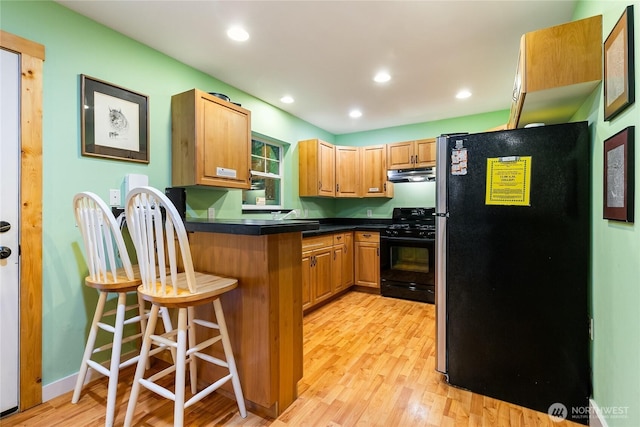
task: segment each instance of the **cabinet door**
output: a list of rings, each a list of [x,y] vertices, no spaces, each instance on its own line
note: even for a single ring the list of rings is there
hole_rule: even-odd
[[[311,306],[312,302],[311,297],[312,271],[314,271],[312,267],[312,251],[302,252],[302,306],[303,310]]]
[[[196,156],[201,164],[204,180],[211,179],[228,182],[231,187],[249,189],[250,167],[250,127],[246,115],[201,96],[200,101],[201,106],[202,142],[196,150]]]
[[[332,282],[334,287],[334,291],[337,292],[344,289],[344,282],[342,277],[343,273],[344,251],[344,245],[334,245],[332,251],[333,255],[332,270]]]
[[[334,146],[326,142],[320,141],[318,147],[318,168],[319,172],[318,195],[325,196],[335,196],[335,154]]]
[[[354,281],[354,256],[353,235],[352,231],[344,234],[344,243],[343,264],[342,262],[343,271],[342,275],[343,285],[345,288],[353,285]]]
[[[414,147],[413,141],[409,141],[405,142],[387,144],[387,168],[392,170],[413,168],[414,167],[413,163]]]
[[[361,170],[361,181],[362,189],[360,193],[363,197],[380,197],[386,195],[387,187],[386,145],[377,145],[373,146],[362,147]]]
[[[315,283],[315,287],[312,287],[312,301],[314,304],[331,296],[334,290],[332,270],[333,256],[332,247],[328,247],[320,250],[314,251],[314,264],[313,268],[315,271]]]
[[[298,145],[299,155],[299,196],[324,196],[331,197],[335,196],[335,150],[332,144],[317,139],[299,141]]]
[[[362,286],[376,288],[380,288],[379,279],[379,243],[363,242],[356,242],[356,284]]]
[[[415,167],[431,167],[435,166],[436,160],[436,147],[435,138],[429,138],[431,139],[426,139],[415,141],[415,153],[414,155]]]
[[[335,146],[335,162],[336,184],[336,197],[358,197],[359,169],[360,171],[359,157],[360,149],[356,147]]]

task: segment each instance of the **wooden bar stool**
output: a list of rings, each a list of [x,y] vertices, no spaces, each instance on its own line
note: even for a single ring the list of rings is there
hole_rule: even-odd
[[[144,307],[144,300],[137,294],[137,303],[127,305],[127,293],[136,292],[141,282],[136,266],[132,266],[118,223],[106,203],[95,194],[90,192],[82,192],[74,196],[73,203],[75,218],[83,239],[89,275],[85,279],[85,285],[99,291],[99,296],[72,398],[72,403],[78,403],[86,376],[89,367],[102,374],[109,377],[105,426],[113,426],[118,378],[120,369],[135,364],[139,359],[139,354],[121,363],[121,354],[122,344],[141,338],[145,327],[148,314]],[[113,334],[111,342],[102,346],[94,348],[99,329]],[[106,367],[92,359],[93,354],[111,350],[110,364]],[[105,304],[110,293],[117,293],[117,303],[115,309],[105,312]],[[124,332],[125,325],[140,323],[140,329],[125,337]],[[166,330],[172,330],[169,315],[164,311],[163,319]],[[115,320],[108,323],[107,318],[115,315]],[[135,310],[135,315],[126,315]]]
[[[140,187],[132,190],[126,197],[126,219],[135,247],[140,268],[142,283],[138,288],[138,293],[147,301],[151,302],[152,306],[134,379],[124,425],[131,426],[141,385],[174,402],[174,426],[182,426],[184,422],[184,409],[197,402],[231,380],[241,416],[246,417],[245,403],[219,297],[237,286],[237,280],[194,271],[190,249],[184,224],[175,207],[163,193],[151,187]],[[144,359],[162,350],[158,348],[151,350],[152,343],[164,344],[176,349],[176,359],[173,365],[147,378],[142,378],[145,371]],[[229,373],[201,391],[197,391],[197,373],[196,358],[228,369]],[[158,311],[165,307],[176,308],[178,312],[178,326],[176,330],[159,336],[154,332]],[[212,302],[217,323],[201,319],[196,319],[194,307]],[[200,343],[196,339],[195,324],[203,327],[218,330],[219,334]],[[221,340],[225,356],[225,361],[202,352],[207,348]],[[175,372],[174,391],[159,385],[156,381]],[[191,397],[185,402],[186,367],[188,363],[190,374]],[[181,261],[182,272],[178,272],[178,260]]]

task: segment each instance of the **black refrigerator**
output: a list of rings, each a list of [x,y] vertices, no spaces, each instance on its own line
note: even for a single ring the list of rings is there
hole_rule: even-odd
[[[473,134],[466,134],[438,137],[437,145],[436,198],[436,369],[445,374],[450,384],[488,396],[584,424],[588,424],[588,400],[591,390],[589,356],[588,286],[590,262],[590,140],[587,122]]]

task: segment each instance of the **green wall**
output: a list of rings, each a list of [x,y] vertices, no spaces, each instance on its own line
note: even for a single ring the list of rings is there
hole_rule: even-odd
[[[638,116],[640,109],[637,102],[611,121],[603,121],[603,84],[600,89],[592,98],[593,106],[586,105],[579,119],[588,118],[592,133],[592,239],[591,310],[594,321],[594,340],[592,344],[593,399],[603,411],[621,410],[621,414],[603,416],[609,427],[620,426],[636,427],[640,425],[640,233],[636,225],[602,219],[603,181],[603,141],[628,126],[636,126],[636,136],[639,128]],[[640,58],[640,45],[638,37],[640,2],[604,1],[591,1],[581,0],[576,8],[574,19],[580,19],[599,14],[603,14],[603,42],[608,35],[627,5],[633,5],[635,16],[635,58]],[[635,165],[640,164],[640,154],[636,137]],[[640,174],[636,170],[634,183],[636,189],[640,188]],[[635,82],[640,82],[640,68],[636,60]],[[634,220],[640,221],[637,208]],[[637,190],[635,196],[637,205]]]

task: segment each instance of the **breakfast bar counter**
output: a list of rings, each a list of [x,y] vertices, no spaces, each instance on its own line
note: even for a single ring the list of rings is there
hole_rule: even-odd
[[[188,231],[193,261],[195,270],[238,278],[238,287],[221,297],[245,399],[249,410],[263,416],[276,417],[295,401],[298,395],[297,385],[303,374],[302,323],[302,275],[301,262],[302,232],[317,229],[320,225],[315,221],[240,220],[207,221],[186,219],[185,224]],[[215,366],[203,364],[198,374],[203,381],[210,381],[220,376]],[[198,315],[214,319],[213,309],[209,304],[197,307]],[[233,396],[231,389],[223,386],[220,392]],[[198,328],[198,334],[206,334],[205,328]]]

